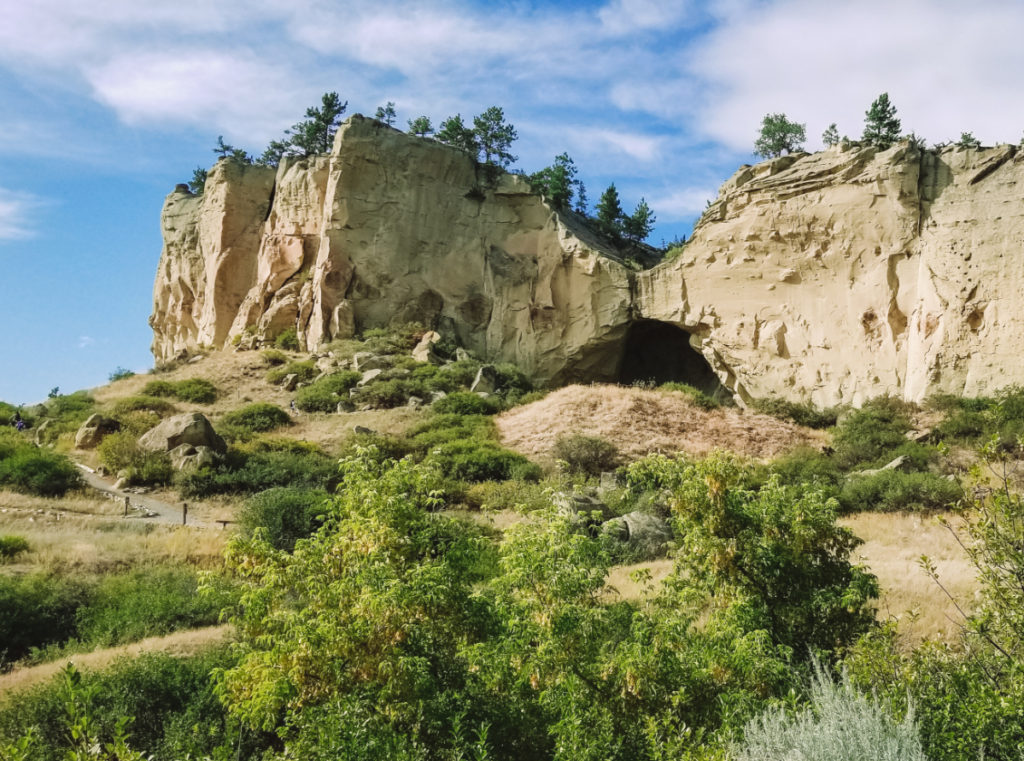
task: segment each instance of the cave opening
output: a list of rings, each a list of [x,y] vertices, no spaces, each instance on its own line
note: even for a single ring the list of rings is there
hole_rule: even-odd
[[[678,326],[658,321],[647,320],[633,323],[627,332],[624,349],[618,372],[618,382],[624,384],[641,382],[659,385],[669,382],[685,383],[717,399],[728,399],[732,395],[723,385],[704,357],[690,345],[691,334]]]

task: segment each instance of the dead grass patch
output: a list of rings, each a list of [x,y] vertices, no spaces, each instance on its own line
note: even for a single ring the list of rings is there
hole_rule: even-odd
[[[501,413],[495,420],[503,445],[537,461],[551,463],[554,443],[561,436],[574,433],[603,438],[615,444],[621,454],[631,460],[653,453],[675,454],[679,451],[698,458],[718,449],[725,449],[745,457],[768,459],[801,446],[821,446],[828,440],[825,434],[765,415],[733,408],[705,410],[692,403],[687,394],[612,385],[573,385],[552,392],[542,400]]]
[[[134,643],[78,654],[48,663],[25,667],[17,667],[10,672],[0,676],[0,697],[49,680],[62,670],[68,662],[72,662],[80,670],[99,670],[110,667],[117,659],[128,657],[137,657],[143,653],[160,652],[177,657],[186,657],[229,640],[234,634],[234,628],[229,624],[177,632],[167,635],[148,638]]]
[[[932,518],[916,514],[880,513],[860,513],[841,518],[839,522],[865,541],[854,553],[878,577],[880,586],[879,615],[883,618],[899,618],[899,631],[906,645],[914,645],[926,638],[953,639],[959,634],[962,618],[951,601],[925,573],[918,562],[921,555],[928,555],[935,564],[941,581],[963,609],[969,612],[976,606],[980,588],[974,569],[963,550],[948,530]],[[946,517],[956,525],[957,519],[951,515]]]

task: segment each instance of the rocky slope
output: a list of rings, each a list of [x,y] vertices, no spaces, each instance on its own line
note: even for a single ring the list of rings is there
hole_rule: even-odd
[[[774,395],[826,404],[860,401],[887,391],[915,401],[937,391],[978,395],[1024,379],[1019,347],[1024,323],[1024,275],[1016,260],[1024,243],[1023,162],[1014,147],[921,153],[905,143],[885,151],[845,144],[814,155],[789,156],[739,170],[723,187],[680,256],[642,274],[628,271],[609,248],[573,219],[556,213],[518,177],[506,174],[489,184],[466,154],[428,139],[409,136],[367,118],[353,117],[339,130],[332,155],[284,162],[278,170],[218,162],[200,198],[180,187],[167,198],[163,214],[164,247],[154,290],[154,353],[160,361],[203,345],[250,344],[294,326],[309,350],[366,328],[416,320],[439,330],[483,358],[516,362],[537,381],[683,379],[712,391],[720,383],[742,399]]]

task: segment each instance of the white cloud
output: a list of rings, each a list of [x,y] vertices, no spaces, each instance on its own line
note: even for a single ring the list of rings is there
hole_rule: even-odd
[[[1024,26],[1024,4],[999,0],[979,0],[970,4],[930,0],[846,0],[824,3],[813,0],[783,0],[746,7],[744,14],[726,14],[720,26],[690,52],[690,70],[703,82],[703,105],[694,123],[708,135],[738,150],[749,150],[763,114],[782,111],[795,121],[808,123],[809,147],[820,146],[819,134],[830,122],[837,122],[840,132],[855,137],[861,133],[865,109],[882,91],[888,92],[908,133],[912,130],[934,142],[958,137],[961,131],[972,131],[984,142],[1017,141],[1024,121],[1024,101],[1020,97],[1019,73],[1024,69],[1024,47],[1018,43]]]
[[[651,207],[656,213],[659,222],[672,222],[689,220],[702,212],[706,207],[708,201],[717,198],[717,191],[712,188],[688,187],[678,190],[671,191],[663,195],[653,197],[649,203]]]
[[[84,336],[79,336],[77,343],[77,348],[82,349],[90,348],[96,344],[96,339],[92,337],[83,335]]]
[[[116,110],[122,119],[129,124],[188,124],[218,129],[231,138],[265,139],[278,134],[301,111],[297,103],[312,100],[314,94],[284,65],[262,60],[247,52],[223,52],[201,49],[180,49],[171,51],[125,53],[86,70],[85,74],[94,91],[96,99]],[[296,103],[295,95],[303,91],[306,97]]]
[[[609,151],[624,154],[635,160],[643,162],[652,162],[660,156],[662,141],[660,137],[634,132],[604,129],[575,128],[567,131],[571,139],[586,151],[596,154]]]
[[[662,30],[674,26],[687,19],[692,13],[691,3],[678,0],[613,0],[597,12],[604,31],[612,35],[623,35],[645,30]]]
[[[0,187],[0,241],[25,239],[32,237],[35,233],[33,218],[35,210],[44,204],[43,200],[30,193],[10,190]]]

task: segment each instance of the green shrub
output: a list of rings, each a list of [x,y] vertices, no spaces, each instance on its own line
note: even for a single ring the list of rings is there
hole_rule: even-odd
[[[135,376],[135,372],[119,366],[109,374],[108,378],[110,382],[114,382]]]
[[[382,462],[386,460],[399,460],[411,454],[417,454],[422,456],[423,452],[415,443],[405,438],[374,433],[372,434],[357,434],[351,437],[347,442],[341,453],[341,457],[354,456],[360,450],[372,449],[374,453],[365,455],[378,462]]]
[[[169,483],[173,479],[174,471],[169,458],[166,452],[148,451],[140,447],[134,435],[126,430],[106,435],[96,448],[100,461],[115,473],[126,471],[129,482],[134,485],[157,485]]]
[[[474,393],[466,391],[459,391],[450,394],[434,402],[432,406],[434,411],[441,414],[476,415],[491,415],[501,411],[502,406],[499,400],[492,397],[484,398]]]
[[[859,410],[853,411],[837,425],[833,439],[836,458],[840,468],[848,469],[861,464],[868,466],[874,464],[881,465],[896,456],[893,452],[907,444],[906,434],[911,428],[907,405],[892,397],[880,397],[867,403]]]
[[[207,380],[199,378],[193,378],[180,381],[175,385],[175,395],[179,400],[196,403],[207,404],[214,402],[218,395],[218,391],[215,385]]]
[[[514,510],[518,512],[528,513],[551,506],[552,483],[538,480],[511,479],[504,481],[487,481],[471,484],[465,490],[463,495],[467,505],[472,508],[486,510]]]
[[[772,397],[752,400],[752,406],[757,411],[781,419],[790,421],[803,426],[818,429],[828,428],[837,424],[839,409],[835,407],[819,409],[809,402],[803,403],[793,402],[779,398]]]
[[[680,392],[688,396],[692,402],[702,409],[708,410],[715,409],[722,405],[716,400],[702,391],[688,384],[676,382],[667,382],[658,387],[658,390],[672,392]]]
[[[948,509],[964,496],[961,487],[955,482],[930,472],[902,472],[895,470],[885,470],[873,475],[848,477],[837,497],[845,512],[874,511],[885,512],[939,510]]]
[[[288,486],[330,490],[337,484],[338,478],[336,460],[323,454],[276,451],[245,453],[230,449],[225,461],[214,467],[205,467],[193,472],[178,474],[176,483],[182,496],[189,498],[202,498],[218,494],[249,494],[276,487]]]
[[[21,659],[28,655],[32,649],[66,641],[76,635],[75,614],[88,597],[88,586],[80,580],[40,573],[33,573],[22,576],[0,575],[0,639],[0,672],[7,664]]]
[[[481,440],[497,440],[497,433],[492,418],[482,415],[461,415],[453,413],[435,414],[423,422],[413,427],[408,431],[407,436],[420,450],[424,452],[438,445],[453,441],[474,439]]]
[[[24,442],[22,445],[8,450],[6,456],[0,447],[0,485],[25,493],[48,497],[58,497],[77,487],[82,483],[77,467],[66,457],[46,449],[39,449]]]
[[[842,477],[835,460],[821,452],[810,447],[800,447],[785,455],[774,460],[770,465],[771,471],[778,474],[783,483],[795,485],[802,484],[813,484],[830,488],[838,486]]]
[[[315,364],[313,360],[307,360],[305,361],[291,361],[286,364],[276,366],[267,373],[266,378],[270,383],[279,383],[287,376],[293,374],[298,375],[298,381],[307,382],[315,376],[316,372]]]
[[[223,577],[207,576],[204,594],[198,594],[199,581],[194,571],[186,567],[172,566],[142,568],[102,578],[91,592],[88,602],[80,607],[76,613],[77,639],[90,645],[107,647],[179,630],[217,624],[220,611],[234,600],[231,588]]]
[[[365,404],[378,409],[389,409],[405,405],[411,396],[425,397],[427,393],[424,383],[420,380],[409,378],[401,378],[385,379],[381,378],[357,389],[356,394],[351,397],[351,401],[357,405]]]
[[[279,349],[294,351],[298,351],[300,347],[296,329],[292,327],[286,329],[277,336],[274,341],[274,346]]]
[[[274,349],[266,349],[261,351],[260,355],[269,366],[275,366],[282,365],[288,362],[288,356],[281,351]]]
[[[311,535],[321,525],[318,519],[325,511],[325,502],[329,497],[326,491],[289,487],[277,487],[256,494],[248,499],[240,514],[240,523],[246,535],[251,536],[258,529],[265,530],[265,537],[275,548],[291,552],[297,540]]]
[[[818,667],[811,688],[811,705],[791,714],[781,707],[772,708],[748,723],[745,728],[743,744],[734,749],[736,761],[765,761],[771,759],[804,759],[816,761],[927,761],[919,739],[912,713],[898,723],[875,701],[859,693],[844,674],[839,684],[833,681]]]
[[[541,472],[522,455],[503,448],[495,442],[472,440],[470,441],[454,441],[438,446],[428,456],[425,460],[438,464],[446,477],[456,480],[470,483],[491,480],[506,480],[518,477],[524,480],[537,480]]]
[[[28,551],[31,548],[28,542],[24,537],[17,535],[0,535],[0,562],[14,558],[18,555]]]
[[[218,427],[222,426],[235,432],[240,431],[250,434],[270,431],[291,423],[291,418],[287,411],[273,404],[257,402],[226,414],[220,419]]]
[[[120,399],[112,406],[110,412],[113,417],[118,418],[129,413],[142,410],[154,412],[162,417],[176,410],[172,403],[163,398],[145,395],[131,396]]]
[[[334,412],[339,402],[348,402],[350,389],[354,387],[361,377],[360,373],[353,371],[342,371],[322,378],[310,385],[302,388],[297,391],[295,399],[296,406],[301,410],[308,412]]]
[[[364,350],[379,354],[406,354],[419,342],[425,332],[425,328],[420,323],[405,323],[383,328],[366,329],[361,336],[364,344]]]
[[[601,438],[578,434],[562,435],[555,442],[551,453],[555,458],[566,463],[569,472],[597,476],[604,472],[614,470],[620,463],[619,452],[613,444]]]
[[[147,382],[142,391],[143,395],[154,397],[170,397],[174,396],[175,390],[175,384],[166,380],[157,379]]]

